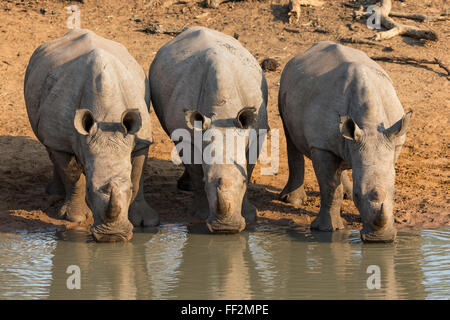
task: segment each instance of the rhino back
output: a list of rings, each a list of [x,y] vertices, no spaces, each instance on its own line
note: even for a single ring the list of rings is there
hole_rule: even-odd
[[[72,152],[73,121],[75,109],[82,108],[90,109],[96,118],[105,121],[117,121],[123,111],[127,108],[138,108],[141,112],[143,123],[142,129],[137,135],[143,141],[151,140],[151,134],[150,121],[148,113],[150,100],[150,90],[147,78],[142,69],[121,44],[103,38],[88,30],[79,29],[71,31],[61,38],[45,43],[36,49],[31,58],[26,72],[24,90],[27,110],[31,125],[38,139],[47,146],[61,151]]]
[[[149,75],[154,109],[164,129],[169,133],[178,128],[185,128],[184,109],[198,109],[205,115],[219,119],[234,118],[243,107],[250,106],[256,107],[259,111],[261,122],[267,121],[266,111],[267,91],[267,85],[263,72],[254,57],[233,38],[216,31],[201,27],[192,27],[161,48],[151,66]]]
[[[279,103],[280,113],[288,131],[299,149],[309,156],[310,148],[318,148],[332,151],[339,155],[342,139],[339,133],[340,115],[347,115],[353,118],[360,127],[383,125],[387,128],[401,118],[403,114],[403,108],[397,96],[391,80],[382,68],[361,51],[333,43],[327,40],[314,45],[304,53],[293,58],[286,66],[280,82]]]

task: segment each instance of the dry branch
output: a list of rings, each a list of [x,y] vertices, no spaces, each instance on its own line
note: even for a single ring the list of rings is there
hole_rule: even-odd
[[[412,14],[396,12],[391,11],[388,16],[395,17],[403,18],[407,19],[414,20],[421,22],[444,21],[449,20],[448,17],[442,15],[434,16],[429,16],[421,14]]]
[[[374,60],[379,61],[397,63],[404,64],[419,65],[423,65],[432,64],[437,65],[446,71],[448,78],[450,75],[450,71],[448,67],[440,60],[436,58],[432,60],[424,59],[419,59],[408,57],[383,56],[375,56],[370,58]]]
[[[289,3],[289,14],[288,12],[289,19],[289,23],[298,22],[300,16],[301,10],[301,6],[311,6],[318,7],[323,6],[324,2],[319,0],[290,0]]]
[[[429,30],[420,29],[413,26],[408,25],[404,25],[396,22],[391,18],[389,16],[392,6],[392,0],[381,0],[380,15],[381,25],[389,30],[378,32],[373,38],[373,40],[381,40],[390,39],[398,35],[402,35],[407,36],[418,39],[437,40],[438,37],[435,31]]]
[[[176,36],[186,30],[186,28],[172,29],[166,29],[162,26],[158,24],[150,24],[145,27],[146,28],[136,30],[136,31],[145,33],[150,34],[164,34]]]
[[[348,38],[341,38],[338,40],[342,43],[362,44],[371,45],[381,45],[378,43],[362,39],[351,37]]]

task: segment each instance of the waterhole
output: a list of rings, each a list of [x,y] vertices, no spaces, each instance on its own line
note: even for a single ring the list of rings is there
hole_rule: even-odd
[[[132,240],[127,243],[95,243],[85,231],[70,231],[56,233],[0,234],[0,299],[450,299],[450,227],[417,231],[399,231],[397,240],[391,244],[363,244],[356,229],[331,233],[264,225],[258,225],[239,234],[229,235],[209,235],[203,226],[191,227],[183,225],[163,225],[158,228],[136,231]],[[79,274],[74,273],[70,266],[75,266]],[[80,289],[73,287],[75,280]]]

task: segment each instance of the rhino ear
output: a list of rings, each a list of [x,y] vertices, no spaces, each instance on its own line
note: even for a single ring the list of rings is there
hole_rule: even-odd
[[[210,126],[211,122],[210,118],[205,116],[198,110],[191,110],[185,109],[184,112],[185,112],[185,116],[186,124],[189,129],[196,129],[207,130]]]
[[[404,135],[407,131],[408,126],[411,119],[412,114],[412,110],[411,110],[402,117],[402,118],[389,128],[387,128],[384,132],[386,136],[390,139]]]
[[[125,132],[125,134],[134,134],[139,131],[142,126],[142,119],[140,113],[138,109],[128,109],[123,112],[121,119],[121,125]]]
[[[95,123],[93,115],[91,111],[87,109],[78,109],[75,111],[74,122],[74,126],[77,132],[82,135],[88,135]]]
[[[256,122],[257,115],[256,112],[256,108],[252,107],[244,107],[238,114],[236,120],[238,127],[245,129],[252,127]]]
[[[340,119],[340,123],[339,128],[342,136],[346,139],[356,141],[360,141],[362,137],[363,133],[362,131],[354,121],[354,120],[347,116],[341,116]]]

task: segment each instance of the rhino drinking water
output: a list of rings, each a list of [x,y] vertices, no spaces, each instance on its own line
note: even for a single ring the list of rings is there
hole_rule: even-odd
[[[32,55],[26,72],[24,90],[28,115],[34,133],[46,148],[54,167],[53,179],[47,187],[47,193],[65,195],[65,202],[59,211],[60,217],[72,221],[84,221],[92,212],[94,217],[93,235],[99,241],[116,241],[129,240],[132,236],[133,225],[149,226],[158,224],[159,218],[156,212],[151,209],[144,198],[142,173],[146,162],[152,138],[149,113],[150,93],[148,80],[142,69],[121,44],[103,38],[88,30],[76,29],[60,38],[41,45]]]
[[[287,143],[289,170],[289,180],[280,196],[284,201],[299,204],[307,198],[304,189],[304,155],[311,159],[320,187],[321,206],[318,217],[312,222],[311,227],[319,230],[330,231],[343,228],[340,212],[344,186],[352,188],[344,170],[352,168],[353,186],[353,200],[360,213],[363,224],[361,236],[364,241],[376,241],[389,242],[395,239],[396,231],[393,225],[393,215],[395,170],[394,165],[400,153],[412,112],[405,114],[390,78],[380,66],[361,51],[326,41],[314,45],[304,53],[297,56],[288,62],[282,74],[279,93],[279,110],[283,121]]]
[[[159,50],[150,68],[152,102],[157,116],[167,134],[171,135],[177,129],[184,128],[194,137],[194,130],[207,131],[213,129],[227,134],[250,129],[268,129],[266,105],[268,92],[265,78],[261,68],[253,56],[233,38],[216,31],[201,27],[192,27],[182,33]],[[179,189],[195,190],[193,213],[207,220],[207,226],[211,232],[240,232],[246,227],[246,221],[254,221],[256,217],[256,209],[248,200],[246,194],[248,181],[255,165],[248,162],[243,164],[238,162],[210,163],[204,161],[199,163],[185,163],[185,172],[178,182]],[[195,127],[195,121],[200,122],[200,127]],[[206,149],[208,142],[199,147]],[[248,142],[243,148],[248,149]]]

